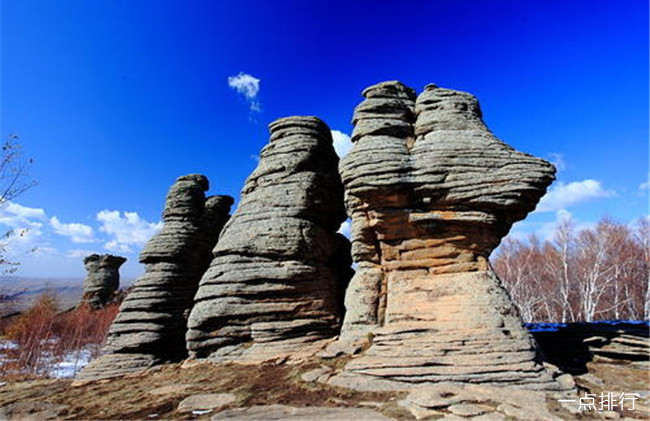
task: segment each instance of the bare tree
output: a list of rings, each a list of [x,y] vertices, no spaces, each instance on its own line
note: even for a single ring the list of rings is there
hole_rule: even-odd
[[[541,300],[541,296],[537,292],[539,286],[536,278],[535,257],[535,247],[524,245],[521,241],[514,239],[506,238],[499,249],[499,257],[494,261],[493,265],[494,269],[499,275],[517,307],[523,320],[527,322],[534,320],[537,306]],[[532,237],[529,241],[536,244],[537,240]]]
[[[605,216],[595,227],[576,230],[570,220],[564,220],[557,226],[553,241],[541,242],[532,235],[526,242],[506,238],[492,262],[492,266],[502,280],[525,321],[553,321],[570,322],[582,320],[589,321],[600,319],[650,319],[650,218],[641,218],[634,230]]]
[[[575,242],[574,233],[574,225],[571,219],[566,218],[561,220],[556,230],[554,240],[554,247],[547,247],[547,253],[551,258],[547,260],[548,271],[558,279],[557,298],[558,304],[561,310],[561,316],[560,321],[564,323],[577,320],[572,301],[572,293],[574,289],[575,283],[573,276],[573,260]]]
[[[29,175],[29,168],[33,162],[32,158],[28,159],[23,157],[17,135],[10,135],[8,139],[2,145],[0,163],[0,216],[9,201],[13,200],[37,184]],[[12,272],[16,270],[18,263],[13,261],[7,255],[7,249],[13,236],[22,236],[26,234],[26,229],[19,232],[8,230],[0,234],[0,271],[5,272]]]
[[[638,220],[637,238],[642,250],[642,259],[643,264],[642,268],[643,274],[643,280],[645,284],[644,307],[644,320],[650,320],[650,217],[645,216]]]

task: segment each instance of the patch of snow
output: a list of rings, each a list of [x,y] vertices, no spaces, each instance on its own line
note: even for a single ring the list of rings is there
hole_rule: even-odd
[[[67,354],[63,357],[62,361],[55,363],[49,371],[48,375],[52,378],[62,379],[63,378],[73,378],[77,373],[79,371],[89,363],[92,357],[92,351],[89,349],[83,349],[74,351]]]
[[[5,339],[0,339],[0,350],[13,349],[17,349],[18,347],[18,345],[13,341]]]

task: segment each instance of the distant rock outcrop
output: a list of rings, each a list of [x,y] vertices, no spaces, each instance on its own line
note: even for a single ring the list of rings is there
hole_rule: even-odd
[[[347,311],[341,337],[343,342],[370,340],[370,348],[347,364],[344,372],[331,380],[332,384],[367,389],[399,389],[420,383],[446,381],[499,384],[551,389],[559,387],[538,362],[534,341],[524,328],[515,307],[488,263],[488,256],[515,222],[524,218],[536,205],[554,178],[555,169],[546,161],[518,152],[495,137],[484,124],[478,101],[468,93],[428,85],[417,98],[414,91],[399,82],[384,82],[364,90],[365,99],[354,111],[353,149],[341,162],[340,169],[346,192],[346,204],[352,219],[352,243],[353,257],[358,266],[345,298]]]
[[[314,117],[287,117],[270,124],[270,143],[261,150],[259,165],[246,181],[238,208],[226,225],[214,252],[214,259],[201,281],[189,319],[186,344],[192,356],[219,361],[244,360],[264,360],[305,348],[316,340],[331,337],[337,333],[342,315],[342,295],[350,275],[349,242],[336,231],[346,217],[343,202],[343,187],[337,170],[338,158],[333,148],[331,133],[326,124]]]
[[[119,268],[127,259],[123,257],[108,254],[100,255],[95,253],[85,257],[83,261],[87,274],[86,278],[83,281],[83,294],[79,304],[87,304],[93,308],[98,309],[102,308],[112,301],[120,285]]]
[[[112,377],[144,369],[160,362],[179,360],[187,356],[185,345],[186,319],[201,277],[210,263],[212,250],[218,239],[221,229],[228,219],[233,198],[229,196],[211,196],[206,199],[204,192],[209,189],[208,179],[204,175],[190,174],[179,178],[169,191],[163,213],[163,228],[149,242],[140,255],[140,262],[144,264],[146,272],[136,282],[120,308],[120,312],[110,328],[103,355],[88,366],[78,375],[79,379],[91,379]]]

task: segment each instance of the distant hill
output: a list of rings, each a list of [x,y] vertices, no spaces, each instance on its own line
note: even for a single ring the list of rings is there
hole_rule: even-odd
[[[38,278],[14,276],[0,276],[0,293],[11,296],[12,299],[7,303],[0,304],[0,317],[18,311],[23,311],[31,307],[36,300],[44,293],[51,293],[55,295],[58,305],[61,310],[74,306],[81,296],[83,292],[83,278]],[[121,281],[121,287],[127,287],[132,284],[133,279],[125,279]]]

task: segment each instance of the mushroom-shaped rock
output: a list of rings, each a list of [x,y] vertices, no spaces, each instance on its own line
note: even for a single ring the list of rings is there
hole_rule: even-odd
[[[192,356],[219,361],[248,361],[263,360],[286,355],[317,340],[333,336],[339,329],[342,316],[342,295],[350,275],[349,242],[336,232],[346,216],[343,204],[343,187],[337,170],[338,159],[333,147],[331,133],[326,124],[314,117],[287,117],[270,123],[270,142],[261,151],[259,165],[246,181],[237,210],[226,225],[214,250],[214,259],[201,281],[188,322],[187,346]]]
[[[532,211],[554,178],[555,168],[548,162],[517,151],[496,138],[484,124],[478,101],[472,94],[429,85],[416,99],[414,91],[398,82],[386,82],[364,90],[365,100],[356,108],[353,120],[355,127],[352,151],[341,161],[340,169],[346,192],[346,205],[352,220],[352,243],[353,257],[358,266],[345,297],[347,311],[341,334],[341,341],[360,341],[371,332],[372,345],[362,356],[351,361],[342,374],[331,379],[333,384],[370,388],[400,388],[419,383],[445,381],[476,382],[552,389],[559,387],[537,361],[537,351],[531,336],[524,328],[514,305],[488,264],[488,256],[515,223]]]
[[[88,304],[91,308],[96,309],[102,308],[112,301],[120,284],[119,269],[123,263],[127,260],[126,258],[109,254],[92,254],[87,256],[82,260],[87,273],[86,277],[83,282],[83,294],[79,304]]]

